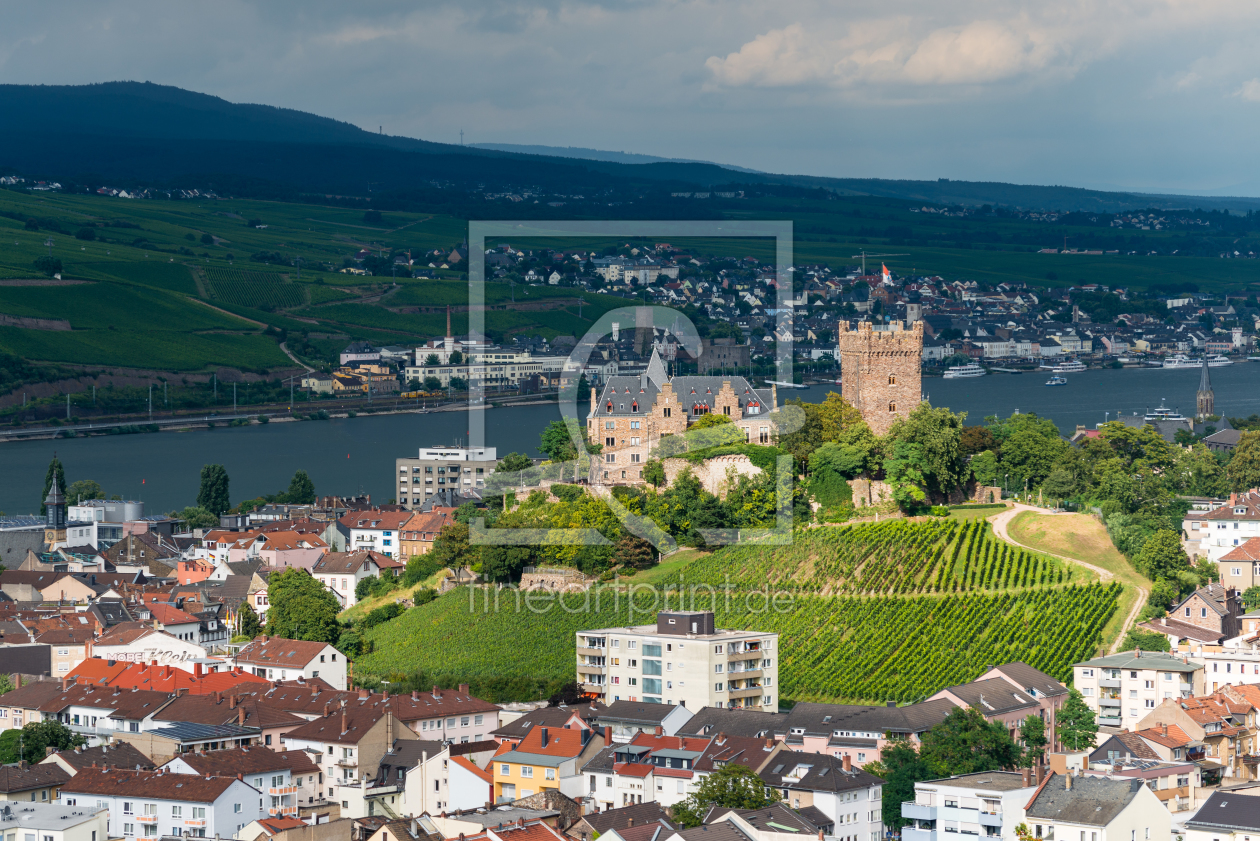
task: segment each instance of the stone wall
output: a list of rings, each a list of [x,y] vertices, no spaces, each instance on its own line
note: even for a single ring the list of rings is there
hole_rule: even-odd
[[[519,586],[521,590],[544,590],[558,592],[581,592],[590,588],[596,579],[585,575],[575,569],[561,568],[539,568],[525,571],[522,576]]]
[[[879,505],[894,501],[891,486],[881,480],[859,479],[848,480],[853,496],[853,505],[859,509],[863,507]]]
[[[667,486],[672,485],[677,478],[689,469],[707,491],[722,499],[740,476],[757,476],[762,472],[746,455],[732,454],[711,458],[697,465],[680,458],[663,460]]]

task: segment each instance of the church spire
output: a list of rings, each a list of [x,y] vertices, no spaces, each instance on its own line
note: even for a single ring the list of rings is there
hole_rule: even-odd
[[[1214,406],[1214,393],[1210,381],[1208,360],[1205,354],[1202,364],[1200,385],[1196,393],[1196,417],[1201,420],[1209,416],[1215,415]]]

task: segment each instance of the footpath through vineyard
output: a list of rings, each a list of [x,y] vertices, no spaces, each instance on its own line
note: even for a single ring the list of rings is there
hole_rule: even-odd
[[[1023,512],[1031,512],[1041,516],[1075,516],[1068,512],[1050,512],[1040,508],[1019,503],[1013,503],[1011,508],[990,518],[994,535],[1013,546],[1031,551],[1040,553],[1081,566],[1097,574],[1102,582],[1110,582],[1116,578],[1115,574],[1108,570],[1074,557],[1027,545],[1016,540],[1009,535],[1009,527],[1012,521]],[[1110,647],[1109,652],[1114,653],[1127,632],[1136,622],[1137,618],[1150,592],[1143,586],[1126,582],[1120,582],[1124,587],[1136,589],[1137,595]]]

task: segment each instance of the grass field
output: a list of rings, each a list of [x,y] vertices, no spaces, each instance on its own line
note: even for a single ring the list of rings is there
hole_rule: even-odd
[[[1103,630],[1102,645],[1108,647],[1125,631],[1124,620],[1140,597],[1140,590],[1149,591],[1152,582],[1140,574],[1114,546],[1101,523],[1092,517],[1083,514],[1063,515],[1044,515],[1026,511],[1017,515],[1008,526],[1010,536],[1021,543],[1039,550],[1078,559],[1108,571],[1124,586],[1117,610]]]

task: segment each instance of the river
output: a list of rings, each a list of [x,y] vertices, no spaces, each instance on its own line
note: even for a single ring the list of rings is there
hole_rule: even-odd
[[[445,446],[467,437],[470,427],[466,412],[376,416],[165,433],[0,443],[0,510],[13,515],[37,511],[47,465],[55,451],[65,465],[68,480],[95,479],[109,494],[144,500],[149,514],[194,504],[202,464],[222,463],[229,473],[233,501],[283,490],[296,469],[306,469],[320,494],[369,492],[374,500],[385,501],[394,495],[392,482],[395,458],[414,454],[419,447]],[[1066,434],[1080,424],[1091,426],[1117,414],[1143,413],[1166,399],[1169,407],[1193,414],[1199,369],[1098,369],[1067,376],[1067,387],[1045,387],[1046,373],[998,374],[963,380],[924,379],[923,389],[933,404],[967,412],[973,425],[992,413],[1003,417],[1017,410],[1053,418]],[[537,405],[485,411],[486,445],[497,447],[500,456],[517,450],[535,455],[540,430],[561,416],[556,405]],[[1211,370],[1217,412],[1236,417],[1260,413],[1260,363],[1241,363]],[[780,400],[794,396],[815,403],[839,386],[814,386],[804,390],[780,390]]]

